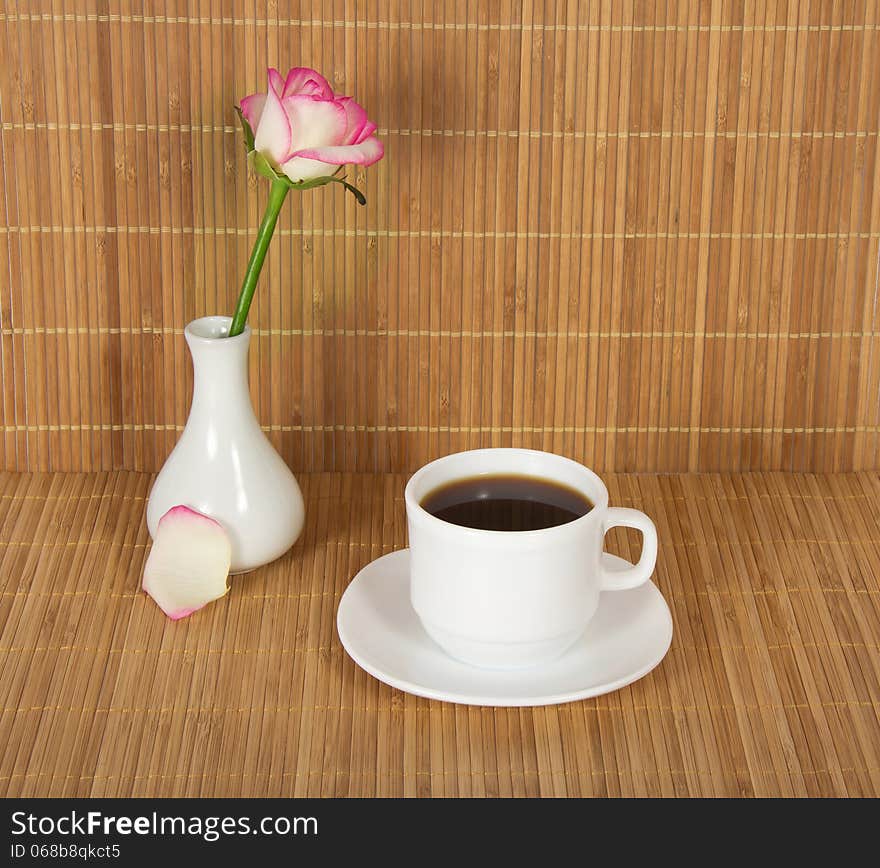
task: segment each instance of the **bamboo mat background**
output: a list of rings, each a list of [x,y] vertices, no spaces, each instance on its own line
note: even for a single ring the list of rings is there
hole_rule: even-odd
[[[233,592],[185,621],[171,623],[138,588],[149,539],[142,518],[150,475],[121,472],[83,475],[0,474],[0,795],[366,795],[707,795],[880,795],[880,542],[875,514],[880,488],[878,473],[815,476],[798,474],[614,476],[609,479],[612,502],[644,508],[657,522],[661,547],[655,580],[671,607],[676,635],[667,657],[653,673],[629,687],[593,700],[535,709],[474,708],[425,700],[388,688],[359,669],[343,652],[333,626],[339,598],[352,575],[373,558],[405,544],[404,475],[321,474],[301,476],[309,520],[303,537],[286,557],[250,575],[233,579]],[[633,557],[628,537],[608,539],[618,552]]]
[[[378,166],[352,173],[370,200],[363,210],[339,190],[290,196],[253,312],[252,382],[259,417],[294,470],[407,471],[442,453],[481,445],[526,445],[562,452],[603,470],[843,470],[878,467],[880,366],[877,296],[880,189],[877,166],[880,101],[880,10],[874,1],[565,2],[245,2],[4,0],[0,14],[0,414],[0,467],[19,470],[157,470],[185,422],[191,377],[181,328],[194,316],[231,311],[267,190],[247,169],[231,106],[265,84],[265,66],[314,65],[342,92],[354,94],[379,124],[388,155]]]

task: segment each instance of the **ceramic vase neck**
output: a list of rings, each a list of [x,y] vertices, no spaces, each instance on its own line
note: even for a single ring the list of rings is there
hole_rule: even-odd
[[[194,387],[191,417],[206,412],[213,414],[220,413],[227,419],[256,423],[251,401],[248,379],[248,352],[251,334],[251,330],[248,326],[243,333],[234,337],[226,337],[231,319],[227,317],[213,316],[194,320],[185,328],[185,336],[192,357],[194,372]]]

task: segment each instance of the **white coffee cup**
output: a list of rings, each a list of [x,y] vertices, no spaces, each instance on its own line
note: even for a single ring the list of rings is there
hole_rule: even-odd
[[[451,656],[472,665],[495,668],[517,668],[549,662],[560,655],[579,638],[598,607],[600,592],[632,589],[646,582],[655,568],[658,536],[651,518],[636,509],[609,507],[607,487],[595,473],[574,461],[555,454],[523,449],[493,448],[451,454],[425,465],[410,478],[405,490],[410,552],[411,602],[427,633]],[[421,505],[428,494],[454,481],[503,474],[513,474],[553,481],[583,493],[594,508],[574,521],[544,529],[512,532],[469,528],[449,523],[427,512]],[[640,530],[644,540],[638,564],[621,570],[609,570],[601,561],[605,532],[618,525]]]

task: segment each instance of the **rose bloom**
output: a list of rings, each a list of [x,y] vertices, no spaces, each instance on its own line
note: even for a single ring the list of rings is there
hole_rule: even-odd
[[[250,95],[241,101],[241,111],[250,125],[255,137],[254,147],[293,182],[306,181],[333,174],[342,164],[372,165],[384,155],[383,145],[373,134],[378,127],[367,118],[365,110],[350,97],[337,97],[328,83],[317,71],[307,68],[292,68],[284,79],[274,67],[268,70],[268,92]]]

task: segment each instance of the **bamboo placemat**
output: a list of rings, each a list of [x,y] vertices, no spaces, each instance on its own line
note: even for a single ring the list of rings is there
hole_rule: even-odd
[[[389,688],[363,673],[347,658],[335,635],[335,613],[341,593],[360,566],[406,543],[402,475],[319,474],[300,477],[309,510],[304,536],[291,553],[269,567],[235,580],[230,595],[187,620],[171,624],[137,588],[149,541],[143,517],[151,476],[127,472],[84,475],[0,475],[0,792],[7,795],[320,795],[325,796],[880,795],[880,528],[876,517],[880,475],[611,476],[612,502],[645,509],[658,524],[661,546],[655,579],[673,611],[676,636],[661,667],[631,687],[593,700],[537,709],[480,709],[423,700]],[[619,552],[632,554],[629,536],[609,539]]]
[[[231,311],[266,196],[266,185],[247,170],[232,105],[265,84],[265,66],[312,65],[367,107],[387,148],[384,161],[352,174],[369,199],[362,210],[342,191],[295,194],[286,204],[252,313],[254,389],[258,415],[287,461],[297,470],[406,472],[443,453],[481,446],[526,446],[557,451],[610,471],[843,471],[880,468],[880,308],[877,297],[880,232],[880,8],[876,2],[693,0],[492,0],[354,2],[350,0],[1,0],[0,19],[0,468],[15,470],[159,470],[186,419],[190,375],[181,329],[193,317]]]

